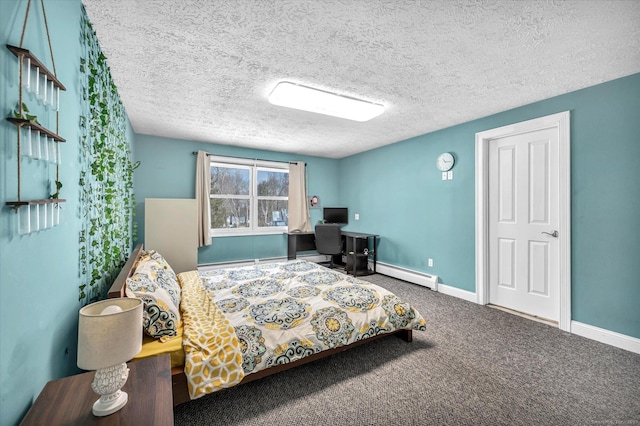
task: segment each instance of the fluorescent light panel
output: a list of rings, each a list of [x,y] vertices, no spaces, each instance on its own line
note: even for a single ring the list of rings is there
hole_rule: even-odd
[[[304,86],[289,82],[279,82],[269,96],[269,101],[271,104],[327,115],[338,117],[361,122],[367,121],[383,113],[385,109],[383,105],[373,103],[328,92]]]

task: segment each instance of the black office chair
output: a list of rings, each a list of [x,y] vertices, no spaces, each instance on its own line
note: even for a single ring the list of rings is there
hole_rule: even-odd
[[[334,268],[338,266],[334,263],[334,256],[342,254],[342,245],[343,247],[340,224],[317,224],[315,227],[315,242],[318,253],[330,256],[330,262],[319,262],[319,264],[327,265],[330,268]]]

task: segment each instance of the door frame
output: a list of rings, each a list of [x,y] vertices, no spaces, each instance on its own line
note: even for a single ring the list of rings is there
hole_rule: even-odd
[[[475,207],[476,227],[476,295],[478,304],[486,305],[489,301],[489,182],[489,142],[494,139],[540,130],[553,128],[557,129],[559,148],[559,230],[559,266],[560,270],[559,309],[559,329],[570,332],[571,320],[571,199],[570,176],[571,172],[570,153],[570,111],[562,112],[518,123],[476,133],[475,152],[476,162],[475,183],[476,203]]]

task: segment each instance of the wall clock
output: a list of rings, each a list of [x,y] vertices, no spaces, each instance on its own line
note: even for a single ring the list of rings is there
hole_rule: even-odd
[[[441,171],[447,171],[453,168],[455,160],[452,154],[448,152],[447,152],[440,154],[437,159],[437,168]]]

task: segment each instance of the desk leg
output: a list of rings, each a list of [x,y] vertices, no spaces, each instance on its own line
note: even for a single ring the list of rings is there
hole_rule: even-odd
[[[376,271],[377,253],[377,239],[374,235],[373,240],[373,272],[375,275]]]
[[[297,236],[295,235],[290,235],[289,233],[288,238],[288,260],[295,260],[296,258],[297,244]]]
[[[357,266],[358,260],[356,255],[357,253],[357,238],[353,237],[352,243],[353,255],[353,276],[356,277],[357,275]]]

